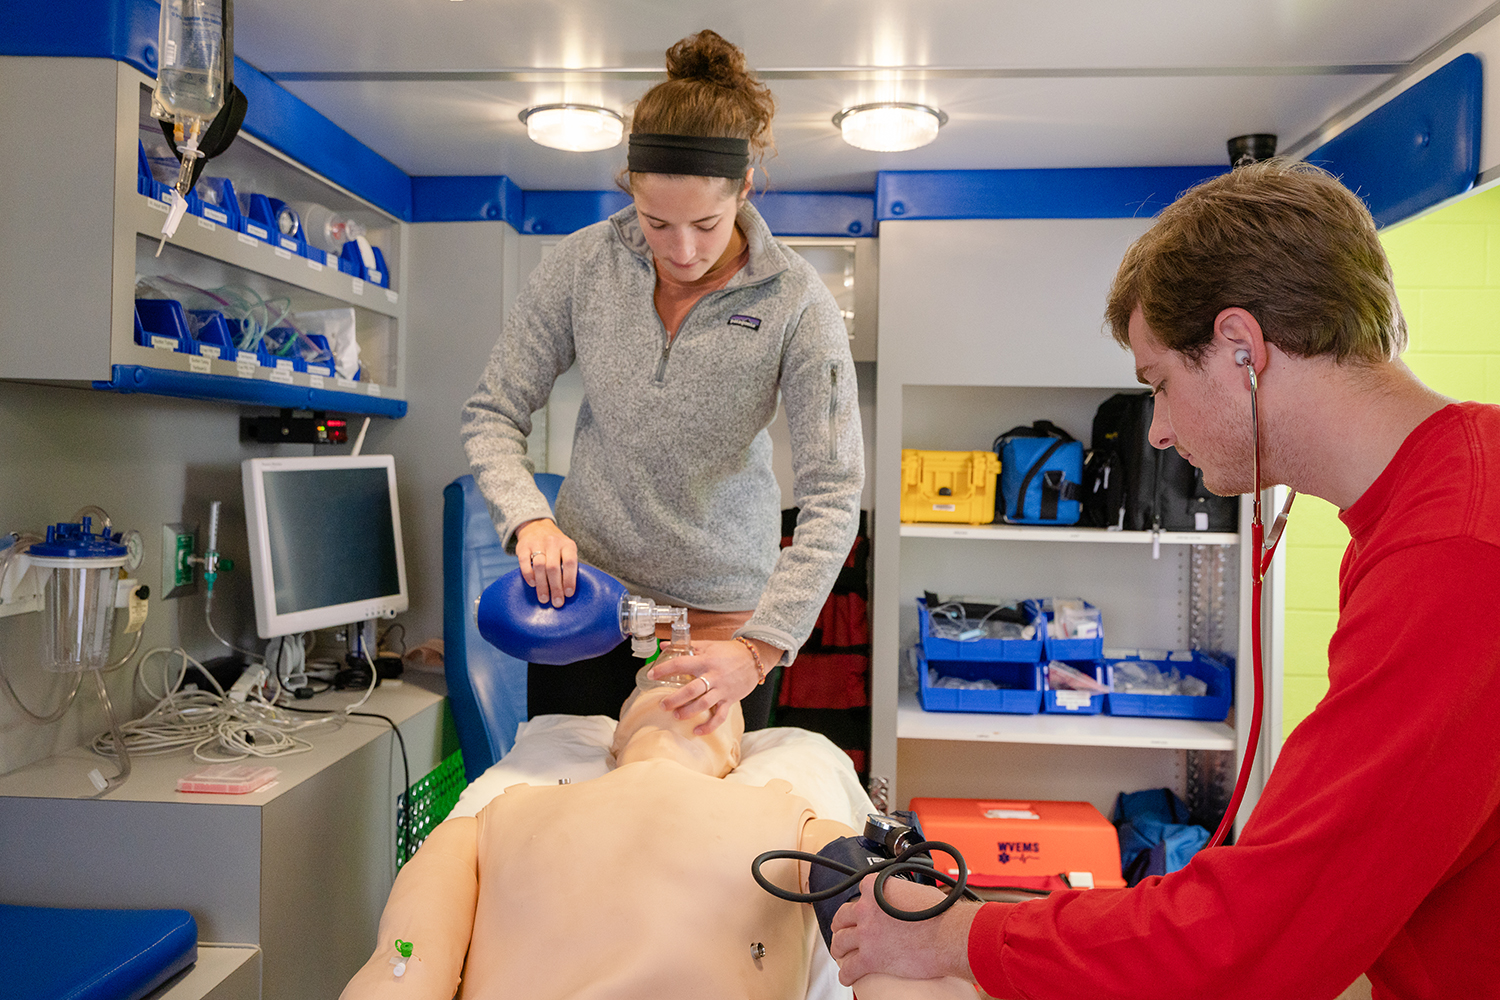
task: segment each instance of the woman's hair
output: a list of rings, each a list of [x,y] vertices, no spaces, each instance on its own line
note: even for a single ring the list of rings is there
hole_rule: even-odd
[[[752,165],[775,152],[771,124],[775,111],[775,100],[769,89],[751,71],[740,48],[707,28],[672,45],[666,52],[667,81],[650,88],[637,102],[631,120],[632,134],[661,134],[715,138],[734,138],[748,140]],[[629,171],[622,173],[620,183],[629,191]],[[743,181],[725,179],[733,190],[738,191]]]
[[[1155,225],[1128,250],[1109,295],[1107,318],[1116,340],[1128,347],[1128,321],[1137,307],[1159,343],[1197,364],[1212,341],[1215,318],[1227,307],[1242,307],[1255,316],[1267,341],[1289,354],[1306,357],[1330,354],[1336,361],[1377,362],[1395,358],[1405,346],[1408,332],[1395,295],[1391,271],[1370,214],[1361,200],[1324,169],[1280,157],[1242,167],[1193,188],[1162,212]]]

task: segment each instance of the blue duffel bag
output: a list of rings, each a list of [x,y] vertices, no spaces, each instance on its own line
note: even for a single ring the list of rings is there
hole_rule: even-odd
[[[1040,525],[1072,525],[1078,522],[1081,512],[1083,460],[1083,445],[1050,421],[1040,420],[1029,426],[1016,427],[996,438],[993,447],[1001,461],[1000,492],[1004,507],[1002,517],[1006,523]]]

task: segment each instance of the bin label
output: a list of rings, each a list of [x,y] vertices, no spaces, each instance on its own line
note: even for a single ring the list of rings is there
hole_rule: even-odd
[[[282,384],[292,384],[294,381],[292,370],[278,367],[271,370],[269,374],[269,380]]]
[[[253,356],[248,359],[240,359],[236,361],[236,374],[238,378],[254,379],[258,366],[257,360]]]
[[[194,373],[207,374],[211,371],[211,363],[209,358],[191,354],[188,358],[189,366],[189,370]]]

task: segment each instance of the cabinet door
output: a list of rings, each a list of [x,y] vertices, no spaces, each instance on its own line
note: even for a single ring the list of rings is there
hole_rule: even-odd
[[[883,368],[894,368],[903,383],[1008,386],[1136,386],[1131,359],[1104,330],[1103,319],[1107,291],[1127,247],[1150,226],[1151,219],[1014,220],[884,221],[880,228],[881,260],[879,357]]]

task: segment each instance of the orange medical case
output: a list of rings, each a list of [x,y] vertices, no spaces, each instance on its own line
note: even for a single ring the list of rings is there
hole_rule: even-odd
[[[991,451],[939,451],[906,449],[902,451],[902,491],[900,505],[900,521],[905,522],[959,522],[973,524],[984,524],[994,522],[1000,460]]]
[[[949,842],[962,853],[976,885],[1034,885],[1037,879],[1081,872],[1091,873],[1094,887],[1124,888],[1117,831],[1091,803],[1058,801],[913,798],[910,804],[927,839]],[[937,852],[934,859],[940,869],[950,867],[949,859]]]

